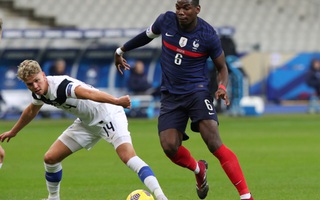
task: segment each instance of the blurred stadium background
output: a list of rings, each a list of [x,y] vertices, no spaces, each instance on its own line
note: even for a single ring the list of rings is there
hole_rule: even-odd
[[[170,10],[174,11],[174,1],[122,0],[97,0],[93,1],[73,0],[64,1],[60,0],[0,0],[0,17],[4,20],[3,31],[3,38],[0,45],[0,86],[6,105],[1,105],[1,117],[9,119],[8,113],[19,111],[29,103],[29,95],[20,95],[28,92],[25,87],[15,76],[16,66],[25,59],[36,59],[41,65],[46,73],[51,64],[57,59],[63,58],[67,64],[67,70],[70,75],[111,93],[115,95],[120,95],[128,92],[125,85],[127,74],[120,76],[113,64],[113,55],[116,48],[130,38],[148,27],[160,13]],[[200,0],[202,8],[199,16],[214,26],[221,35],[228,35],[234,39],[238,53],[238,57],[227,57],[231,73],[230,80],[230,94],[233,100],[232,105],[226,112],[236,115],[254,115],[264,113],[285,113],[307,112],[310,98],[315,92],[305,84],[305,76],[312,58],[320,58],[320,12],[320,0],[312,0]],[[160,84],[161,72],[158,60],[160,52],[161,39],[156,39],[147,46],[131,52],[126,53],[125,57],[131,60],[139,59],[144,61],[147,67],[148,78],[156,87]],[[154,106],[152,101],[146,97],[147,105],[142,114],[150,117],[154,116],[154,112],[149,109],[150,104]],[[137,107],[144,106],[141,97],[136,97]],[[249,97],[249,100],[241,104],[242,97]],[[54,112],[54,108],[46,107],[47,111]]]

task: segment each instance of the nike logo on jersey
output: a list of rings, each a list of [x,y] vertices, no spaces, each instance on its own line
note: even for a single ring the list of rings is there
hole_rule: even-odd
[[[208,112],[209,115],[214,115],[216,113],[212,112]]]
[[[164,34],[168,37],[173,37],[174,35],[167,33]]]

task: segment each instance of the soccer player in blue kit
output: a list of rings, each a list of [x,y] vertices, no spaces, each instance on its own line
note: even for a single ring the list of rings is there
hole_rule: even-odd
[[[163,149],[168,158],[174,163],[182,167],[187,168],[195,173],[196,179],[196,187],[197,193],[200,199],[206,198],[209,188],[206,178],[206,173],[208,166],[207,162],[203,160],[196,161],[191,155],[188,149],[182,146],[182,142],[189,138],[185,132],[189,117],[192,120],[191,129],[196,132],[200,132],[201,136],[210,152],[219,160],[222,167],[232,183],[237,188],[241,200],[253,200],[238,160],[235,154],[223,144],[218,131],[218,120],[213,103],[213,99],[208,89],[209,81],[206,76],[207,71],[206,62],[209,57],[212,59],[218,71],[218,83],[219,87],[215,93],[215,99],[224,99],[227,106],[230,103],[226,89],[228,81],[228,72],[223,51],[221,47],[220,40],[213,27],[197,16],[200,10],[199,0],[176,0],[176,13],[169,11],[158,16],[154,23],[145,31],[126,42],[123,46],[118,48],[115,53],[115,64],[119,72],[123,73],[122,69],[127,70],[131,68],[123,57],[124,52],[129,51],[147,44],[157,37],[162,36],[162,52],[160,60],[162,72],[161,95],[161,102],[160,115],[158,119],[158,127],[160,142]]]

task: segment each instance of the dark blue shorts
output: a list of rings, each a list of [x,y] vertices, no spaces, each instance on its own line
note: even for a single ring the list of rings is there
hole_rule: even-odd
[[[159,133],[167,129],[173,128],[184,134],[183,140],[185,140],[189,138],[185,132],[188,123],[189,117],[191,120],[191,130],[195,132],[199,132],[199,128],[198,124],[200,120],[210,119],[214,120],[218,122],[218,118],[213,103],[213,98],[208,91],[198,91],[195,93],[184,95],[179,95],[171,94],[167,92],[162,93],[160,113],[158,120],[158,129]]]

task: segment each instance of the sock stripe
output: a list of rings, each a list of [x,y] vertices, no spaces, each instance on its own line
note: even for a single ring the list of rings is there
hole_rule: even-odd
[[[50,182],[60,182],[62,178],[62,170],[59,171],[54,173],[46,172],[45,175],[46,180]]]
[[[139,170],[138,175],[141,181],[144,182],[145,179],[149,176],[155,176],[153,172],[149,166],[145,166],[143,167]]]

